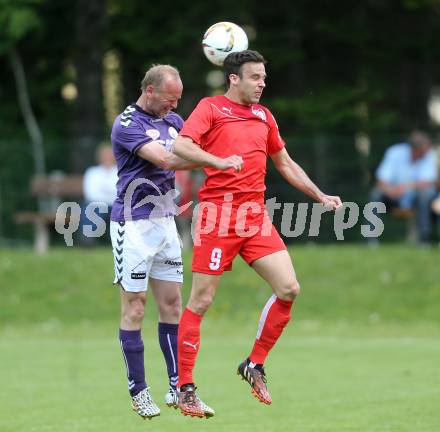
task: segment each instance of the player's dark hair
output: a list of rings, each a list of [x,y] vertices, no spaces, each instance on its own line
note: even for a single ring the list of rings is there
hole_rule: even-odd
[[[235,52],[230,54],[225,58],[224,63],[224,70],[227,87],[229,88],[230,84],[229,75],[232,74],[237,75],[242,79],[242,68],[243,64],[251,62],[257,63],[261,63],[266,64],[267,62],[261,54],[256,51],[250,50],[243,50],[245,51]]]

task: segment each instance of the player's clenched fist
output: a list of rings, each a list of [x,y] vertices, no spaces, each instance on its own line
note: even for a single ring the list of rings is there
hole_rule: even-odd
[[[333,196],[325,195],[321,198],[321,202],[325,208],[336,211],[337,210],[343,206],[342,202],[339,196]]]
[[[218,163],[216,164],[216,168],[220,169],[221,170],[226,170],[230,168],[234,169],[237,172],[241,171],[241,170],[243,166],[243,160],[241,156],[235,155],[233,155],[223,159],[220,159]]]

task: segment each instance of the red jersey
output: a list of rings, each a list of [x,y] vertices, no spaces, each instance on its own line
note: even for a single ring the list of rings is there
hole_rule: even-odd
[[[264,201],[266,166],[267,157],[281,150],[286,145],[280,136],[276,122],[269,110],[261,105],[253,104],[249,106],[236,103],[224,96],[204,97],[185,122],[180,135],[189,137],[204,150],[218,157],[225,158],[236,154],[243,158],[243,168],[240,172],[230,169],[223,171],[210,167],[204,169],[207,178],[199,193],[199,200],[222,204],[226,193],[233,193],[233,204],[237,206],[247,201],[252,201],[263,205]]]

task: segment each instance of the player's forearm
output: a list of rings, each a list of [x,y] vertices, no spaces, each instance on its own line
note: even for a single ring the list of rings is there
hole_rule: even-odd
[[[321,202],[324,194],[317,186],[308,176],[302,168],[297,164],[293,161],[291,159],[288,163],[278,168],[282,176],[293,186],[297,189],[309,196],[316,201]]]
[[[189,138],[179,136],[175,141],[173,147],[173,153],[179,157],[198,166],[216,166],[216,163],[218,163],[219,158],[203,150]]]
[[[137,155],[142,158],[146,160],[163,169],[170,170],[187,170],[199,167],[200,165],[183,159],[171,152],[167,150],[161,142],[157,141],[153,141],[144,145],[137,151]]]
[[[168,156],[167,154],[166,163],[166,167],[167,169],[178,170],[189,170],[197,168],[199,168],[201,165],[194,162],[183,159],[175,154],[170,152]]]

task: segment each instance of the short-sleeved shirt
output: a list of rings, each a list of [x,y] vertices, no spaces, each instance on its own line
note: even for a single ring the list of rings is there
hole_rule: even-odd
[[[87,202],[104,202],[111,206],[116,198],[117,168],[116,166],[108,167],[100,165],[92,166],[87,169],[84,174],[83,185],[83,191],[84,197]]]
[[[275,119],[267,108],[259,104],[243,105],[233,102],[225,96],[215,96],[202,99],[186,121],[179,135],[189,137],[204,150],[218,157],[225,158],[235,154],[241,156],[244,162],[243,168],[239,173],[231,169],[223,171],[210,167],[204,169],[207,178],[199,193],[199,201],[210,201],[219,204],[223,203],[225,193],[233,193],[233,205],[238,206],[247,201],[256,202],[260,204],[264,203],[265,179],[267,157],[281,150],[285,144],[279,133]]]
[[[156,217],[175,215],[175,205],[172,199],[162,200],[159,204],[148,197],[169,197],[168,192],[173,192],[175,187],[175,174],[173,170],[165,170],[138,156],[137,151],[144,145],[153,141],[159,141],[167,150],[171,150],[172,145],[182,127],[183,121],[179,115],[172,112],[161,118],[148,113],[135,104],[131,104],[114,121],[111,136],[112,145],[118,168],[117,197],[112,208],[111,219],[119,222],[127,219],[134,220]],[[124,212],[124,200],[127,201],[127,208]],[[131,196],[131,200],[127,197]]]
[[[411,146],[407,143],[401,143],[390,146],[386,153],[376,172],[377,179],[381,181],[393,184],[405,184],[423,181],[435,182],[438,176],[437,169],[437,157],[435,152],[431,149],[421,158],[412,162],[411,153]]]

